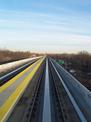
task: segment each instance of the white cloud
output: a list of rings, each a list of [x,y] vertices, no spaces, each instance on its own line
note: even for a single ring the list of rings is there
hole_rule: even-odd
[[[13,49],[13,48],[20,49],[32,50],[37,51],[35,50],[42,51],[48,51],[52,52],[56,50],[57,52],[60,51],[75,51],[82,50],[84,50],[82,49],[91,51],[91,25],[90,20],[82,16],[82,18],[78,16],[75,17],[75,15],[73,16],[70,15],[69,17],[63,16],[53,15],[40,13],[26,12],[17,12],[13,11],[12,13],[11,11],[5,12],[5,10],[3,15],[4,16],[0,16],[1,20],[0,18],[0,45],[1,47],[5,47]]]

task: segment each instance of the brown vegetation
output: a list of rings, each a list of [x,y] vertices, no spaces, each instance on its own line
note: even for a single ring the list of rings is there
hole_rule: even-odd
[[[27,58],[31,57],[35,55],[37,56],[37,54],[28,52],[18,51],[2,50],[0,50],[0,64],[4,63],[8,63],[9,62],[18,60]]]
[[[82,51],[84,52],[80,52],[77,54],[62,54],[50,55],[57,60],[62,59],[60,60],[64,60],[65,64],[63,66],[69,71],[71,71],[73,69],[75,72],[71,75],[73,75],[84,85],[89,89],[91,90],[91,54],[88,53],[88,52]]]
[[[69,66],[71,69],[71,67],[77,70],[79,70],[86,73],[89,72],[91,72],[91,54],[87,52],[83,51],[84,52],[80,52],[77,54],[62,54],[50,55],[56,59],[60,59],[65,61],[65,63],[69,69]]]

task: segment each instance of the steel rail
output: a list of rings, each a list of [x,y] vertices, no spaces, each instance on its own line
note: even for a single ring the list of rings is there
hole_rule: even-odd
[[[65,89],[65,90],[67,93],[73,105],[75,110],[77,113],[79,117],[82,122],[87,122],[87,120],[82,112],[79,107],[74,98],[65,84],[61,77],[54,64],[52,61],[53,60],[50,60],[52,65],[54,68],[62,84]]]

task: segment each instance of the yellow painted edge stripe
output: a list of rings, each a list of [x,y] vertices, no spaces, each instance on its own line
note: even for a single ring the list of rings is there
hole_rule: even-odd
[[[10,110],[11,111],[15,104],[18,100],[24,91],[27,86],[34,75],[37,70],[43,61],[45,59],[43,58],[34,68],[32,71],[22,82],[16,89],[8,99],[0,109],[0,122],[4,122],[7,118],[9,114]]]
[[[8,81],[7,80],[7,84],[6,82],[3,86],[0,87],[0,93],[4,91],[5,89],[11,85],[20,77],[25,73],[36,64],[39,60],[38,61],[34,63],[24,70],[14,77]]]

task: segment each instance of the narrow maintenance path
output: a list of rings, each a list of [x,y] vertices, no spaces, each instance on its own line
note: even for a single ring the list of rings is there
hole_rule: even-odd
[[[43,115],[43,121],[41,122],[51,122],[51,113],[50,100],[49,86],[49,77],[48,64],[48,59],[46,59],[46,69],[45,80],[45,84],[44,97],[44,102]]]

